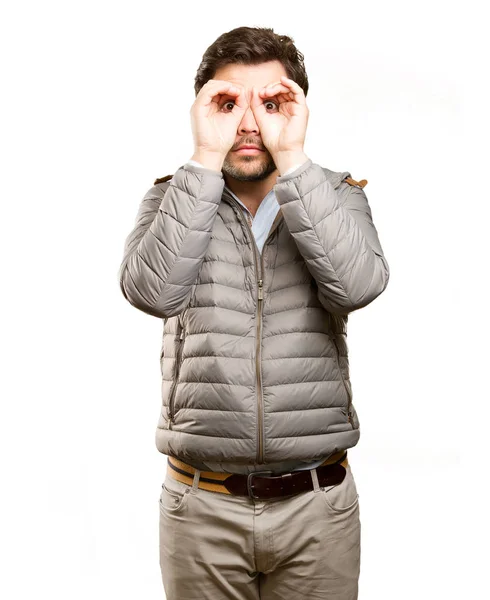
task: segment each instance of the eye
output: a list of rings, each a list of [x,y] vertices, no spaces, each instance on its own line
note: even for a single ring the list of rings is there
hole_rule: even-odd
[[[270,100],[268,100],[265,102],[263,103],[267,105],[268,104],[269,104],[277,107],[278,105],[274,102]]]
[[[270,100],[267,100],[263,103],[266,105],[272,105],[272,106],[277,108],[278,106],[279,105],[275,102]],[[235,104],[233,100],[232,102],[231,100],[226,102],[221,106],[221,110],[230,105],[234,106],[233,105]],[[273,109],[269,109],[267,110],[271,110]],[[231,108],[230,111],[232,110]]]

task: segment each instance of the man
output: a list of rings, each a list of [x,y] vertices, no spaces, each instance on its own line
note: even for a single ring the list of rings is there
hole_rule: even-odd
[[[363,188],[346,172],[334,172],[315,163],[303,151],[309,113],[306,101],[307,82],[300,53],[291,53],[292,40],[266,29],[242,27],[223,35],[206,51],[196,82],[196,99],[190,111],[195,153],[175,174],[157,180],[142,201],[134,229],[128,237],[119,276],[124,297],[138,309],[165,320],[162,353],[162,405],[156,433],[157,449],[168,456],[167,472],[160,497],[160,565],[167,599],[235,599],[324,598],[342,600],[357,598],[360,567],[360,527],[358,494],[346,451],[360,440],[359,420],[352,399],[346,339],[347,314],[368,305],[387,288],[389,272]]]

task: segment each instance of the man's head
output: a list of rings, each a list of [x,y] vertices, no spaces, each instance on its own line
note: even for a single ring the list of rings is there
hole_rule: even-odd
[[[195,78],[195,96],[209,79],[216,79],[230,81],[243,87],[247,97],[250,101],[253,86],[259,89],[279,80],[282,74],[301,85],[306,97],[309,86],[302,55],[295,47],[292,38],[275,34],[271,28],[259,28],[239,27],[220,36],[205,52]],[[242,181],[262,181],[277,169],[269,151],[265,147],[262,142],[259,129],[250,107],[238,126],[235,143],[225,158],[222,170],[232,178]],[[243,145],[255,145],[262,151],[251,154],[236,151]],[[224,110],[232,110],[232,104],[227,105],[234,98],[224,96],[220,102]],[[271,99],[264,102],[275,102]],[[269,107],[274,110],[273,103]]]

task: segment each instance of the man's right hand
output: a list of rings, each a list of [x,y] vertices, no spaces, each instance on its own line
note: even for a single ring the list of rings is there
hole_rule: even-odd
[[[206,167],[220,172],[226,155],[235,142],[238,127],[248,106],[242,87],[227,81],[210,79],[200,90],[190,110],[192,131],[194,140],[194,152],[192,159],[198,161]],[[235,104],[231,111],[227,106],[228,102]]]

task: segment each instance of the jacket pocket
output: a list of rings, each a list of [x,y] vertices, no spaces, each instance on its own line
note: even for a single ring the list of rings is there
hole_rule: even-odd
[[[343,386],[344,387],[347,399],[347,419],[351,425],[354,430],[354,425],[351,410],[352,396],[350,386],[345,379],[343,371],[340,362],[340,352],[339,343],[336,337],[336,334],[332,333],[330,336],[335,348],[335,357],[339,373],[341,377]]]
[[[179,319],[180,326],[180,330],[176,355],[174,376],[170,392],[168,406],[168,424],[170,428],[175,416],[176,411],[175,404],[175,398],[179,381],[180,370],[182,361],[182,355],[184,344],[186,331],[184,318],[181,322]]]

